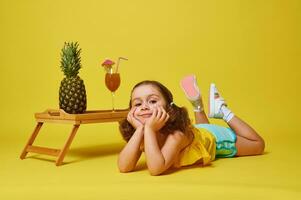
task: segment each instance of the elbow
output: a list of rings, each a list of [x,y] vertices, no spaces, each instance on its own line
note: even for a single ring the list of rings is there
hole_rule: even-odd
[[[151,176],[157,176],[161,175],[164,171],[163,169],[159,168],[150,168],[148,169]]]
[[[158,176],[162,174],[163,173],[155,173],[151,172],[150,175],[153,176]]]
[[[118,161],[118,168],[120,173],[126,173],[131,172],[135,169],[134,168],[133,166],[126,163],[124,163],[120,161]]]
[[[133,170],[133,168],[123,167],[119,166],[119,172],[122,173],[126,173],[134,171]]]
[[[162,172],[156,171],[150,171],[150,175],[153,176],[158,176],[162,174]]]
[[[151,162],[147,163],[147,167],[149,172],[151,176],[157,176],[162,174],[169,168],[165,165],[165,161],[163,160],[162,160],[155,162]]]

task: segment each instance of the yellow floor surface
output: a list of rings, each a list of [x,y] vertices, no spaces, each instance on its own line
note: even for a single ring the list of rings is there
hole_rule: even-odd
[[[32,130],[27,129],[17,137],[7,137],[0,141],[0,158],[1,162],[0,169],[0,199],[118,199],[190,199],[286,199],[301,199],[300,166],[300,151],[299,143],[291,136],[282,141],[280,136],[270,137],[266,136],[267,146],[265,154],[261,156],[244,157],[215,160],[210,167],[189,167],[160,176],[150,176],[144,163],[144,156],[139,162],[136,172],[124,174],[118,172],[116,162],[118,153],[124,144],[114,128],[104,133],[94,133],[94,128],[101,130],[99,125],[90,125],[93,127],[81,126],[67,155],[63,166],[56,167],[54,163],[55,158],[47,156],[29,153],[25,160],[20,160],[19,156],[26,141]],[[52,147],[60,147],[68,135],[69,126],[46,125],[42,128],[40,137],[36,140],[36,144]],[[106,131],[110,127],[118,127],[111,124],[102,125]],[[107,134],[112,134],[112,139],[108,140]]]
[[[213,0],[171,1],[153,0],[149,1],[133,0],[128,1],[72,0],[30,0],[24,1],[0,0],[0,92],[0,200],[70,200],[84,199],[91,200],[149,200],[211,200],[217,199],[227,200],[262,199],[301,200],[301,144],[300,114],[301,34],[301,0]],[[115,123],[91,124],[80,127],[62,166],[56,168],[53,157],[30,153],[25,160],[18,159],[35,125],[33,117],[33,112],[41,112],[49,108],[58,108],[60,82],[64,77],[60,68],[61,52],[65,41],[80,43],[82,67],[78,75],[84,80],[88,101],[87,110],[111,109],[111,95],[105,84],[105,72],[100,64],[107,58],[117,61],[120,56],[129,58],[118,67],[121,77],[121,83],[116,93],[115,104],[116,108],[127,108],[132,88],[137,82],[148,79],[160,81],[172,91],[175,105],[188,107],[191,119],[193,110],[182,91],[179,82],[185,75],[195,74],[205,103],[207,102],[210,83],[214,82],[234,113],[246,121],[262,135],[266,142],[265,154],[261,156],[243,157],[217,160],[207,167],[196,166],[174,171],[162,176],[150,176],[146,168],[142,157],[135,173],[120,174],[116,166],[118,153],[124,145]],[[47,124],[42,130],[35,144],[41,146],[61,148],[72,127],[65,125]]]

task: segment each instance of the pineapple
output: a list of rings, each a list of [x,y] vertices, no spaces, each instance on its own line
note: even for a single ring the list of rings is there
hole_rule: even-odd
[[[68,113],[75,114],[84,113],[86,110],[86,106],[87,104],[85,86],[83,80],[78,76],[79,70],[81,67],[81,59],[80,57],[81,49],[78,49],[78,43],[76,42],[67,43],[65,42],[64,46],[61,52],[61,69],[66,77],[61,81],[59,92],[59,105],[61,109]]]

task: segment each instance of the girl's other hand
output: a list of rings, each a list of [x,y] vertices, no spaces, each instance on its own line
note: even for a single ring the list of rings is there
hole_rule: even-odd
[[[143,125],[134,115],[135,112],[137,108],[135,108],[133,107],[130,111],[127,116],[127,121],[136,129],[139,127],[143,127]]]
[[[165,110],[162,106],[157,106],[159,107],[154,108],[152,115],[147,121],[146,119],[145,125],[151,129],[156,132],[160,130],[165,124],[168,121],[169,117],[168,113]]]

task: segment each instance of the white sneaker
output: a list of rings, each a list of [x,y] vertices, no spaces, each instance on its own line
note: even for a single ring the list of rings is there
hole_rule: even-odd
[[[211,83],[210,87],[209,102],[209,117],[211,118],[215,118],[220,119],[224,117],[224,115],[221,110],[221,108],[223,105],[227,106],[227,105],[225,101],[220,95],[214,83]]]

